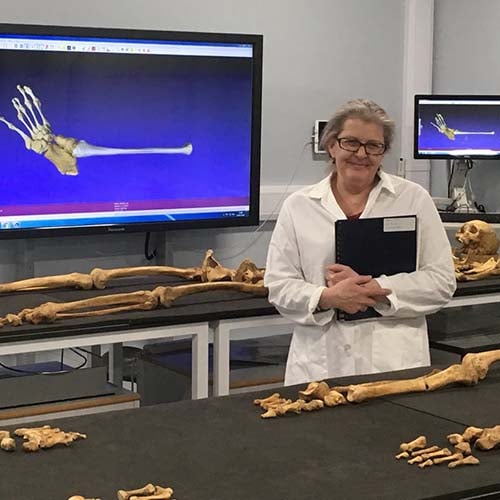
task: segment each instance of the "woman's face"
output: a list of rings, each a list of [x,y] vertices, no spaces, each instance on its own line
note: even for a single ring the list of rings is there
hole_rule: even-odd
[[[365,147],[361,146],[357,152],[351,152],[340,147],[339,140],[344,139],[351,139],[356,140],[362,143],[369,143],[376,148],[376,144],[384,144],[383,128],[380,124],[369,122],[356,118],[350,118],[345,121],[343,128],[339,134],[337,139],[333,145],[329,147],[330,156],[335,159],[336,172],[339,180],[347,187],[351,187],[356,190],[368,188],[372,185],[376,174],[381,164],[384,154],[376,155],[366,153]],[[347,147],[351,147],[352,143],[347,142]]]

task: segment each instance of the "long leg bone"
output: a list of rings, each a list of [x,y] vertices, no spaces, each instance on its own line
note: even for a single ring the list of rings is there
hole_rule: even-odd
[[[256,295],[267,295],[267,290],[264,286],[245,283],[233,282],[208,282],[206,283],[193,284],[185,285],[181,285],[173,287],[157,287],[153,292],[154,295],[158,297],[161,303],[165,307],[169,307],[173,301],[179,298],[196,293],[218,290],[234,290],[242,292],[249,293]]]
[[[391,380],[341,387],[334,387],[333,389],[341,393],[346,393],[348,402],[359,402],[369,399],[388,395],[415,392],[433,391],[454,383],[458,383],[466,385],[473,385],[486,377],[490,365],[495,362],[500,360],[500,350],[493,350],[480,353],[469,353],[465,355],[460,365],[452,365],[447,369],[427,375],[413,379],[391,381]]]
[[[182,277],[188,279],[201,279],[201,268],[178,268],[166,266],[143,266],[141,267],[121,268],[105,270],[98,268],[93,269],[90,274],[94,287],[98,289],[104,289],[108,282],[113,279],[125,277],[140,276],[153,276],[164,275]]]
[[[8,293],[20,291],[31,291],[49,289],[64,287],[72,287],[84,289],[91,289],[93,285],[93,281],[90,275],[78,273],[69,273],[71,274],[33,278],[2,284],[0,284],[0,293]]]
[[[32,309],[24,309],[19,315],[23,321],[26,320],[34,324],[52,322],[58,319],[65,318],[86,317],[99,316],[126,311],[137,310],[151,310],[157,308],[157,299],[152,292],[144,291],[137,292],[109,295],[91,298],[73,302],[61,303],[48,302]],[[88,310],[81,311],[83,308]]]

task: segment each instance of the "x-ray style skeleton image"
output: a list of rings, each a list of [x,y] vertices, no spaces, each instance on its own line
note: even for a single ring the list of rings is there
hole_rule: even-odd
[[[429,123],[436,128],[440,133],[444,134],[447,138],[451,140],[455,140],[455,135],[493,135],[496,133],[493,131],[463,131],[456,129],[451,128],[447,126],[446,122],[442,114],[436,113],[434,118],[435,122]]]
[[[0,115],[0,121],[6,124],[9,129],[17,133],[23,139],[26,149],[42,155],[55,165],[59,172],[64,175],[78,175],[77,159],[96,156],[151,154],[159,154],[170,155],[174,154],[189,155],[194,151],[192,144],[188,143],[181,147],[118,148],[92,145],[83,140],[54,134],[50,123],[42,112],[42,103],[29,86],[23,85],[17,85],[17,89],[22,97],[22,102],[18,97],[12,98],[12,104],[17,113],[17,118],[25,128],[26,132],[9,121],[4,117]]]

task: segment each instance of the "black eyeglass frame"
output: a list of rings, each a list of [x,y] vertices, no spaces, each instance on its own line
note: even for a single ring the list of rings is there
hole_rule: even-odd
[[[364,143],[355,138],[347,137],[337,137],[336,140],[340,148],[346,151],[348,151],[353,153],[357,153],[362,146],[365,151],[366,155],[373,156],[380,156],[384,154],[387,150],[387,144],[370,141]],[[356,142],[360,145],[355,149],[349,149],[342,145],[342,141],[347,141]],[[374,153],[367,150],[367,146],[371,146],[383,147],[381,152]]]

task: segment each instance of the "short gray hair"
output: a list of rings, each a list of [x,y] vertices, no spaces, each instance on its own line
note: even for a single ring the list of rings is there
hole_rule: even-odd
[[[366,99],[355,99],[349,101],[340,107],[326,125],[323,131],[320,141],[320,147],[326,151],[333,145],[344,126],[345,121],[351,118],[357,118],[367,122],[379,124],[383,127],[384,142],[386,146],[386,150],[390,149],[393,141],[395,130],[395,124],[384,109],[373,101]]]

